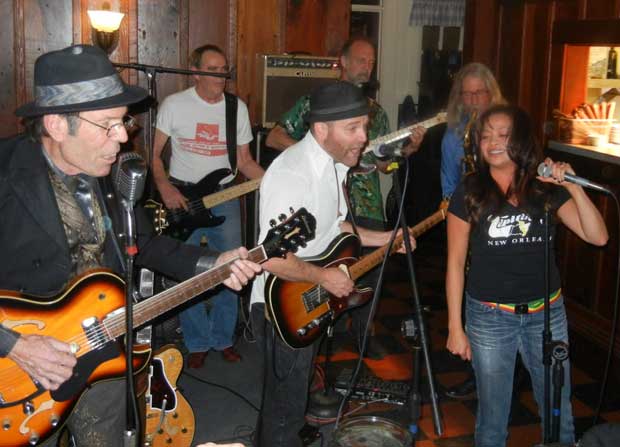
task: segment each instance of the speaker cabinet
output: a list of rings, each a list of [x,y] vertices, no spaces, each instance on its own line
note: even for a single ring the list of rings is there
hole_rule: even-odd
[[[320,86],[339,78],[340,70],[337,57],[323,57],[280,55],[260,55],[259,65],[261,72],[258,77],[259,81],[260,118],[262,127],[273,127],[283,114],[291,108],[299,97],[310,93]]]

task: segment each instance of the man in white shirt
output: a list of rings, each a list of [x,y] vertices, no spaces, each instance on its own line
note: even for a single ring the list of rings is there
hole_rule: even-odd
[[[343,231],[353,232],[351,224],[345,221],[347,207],[342,188],[342,183],[349,168],[357,164],[367,139],[366,129],[368,122],[368,102],[359,88],[348,82],[338,82],[320,88],[311,95],[308,119],[310,130],[303,139],[286,150],[271,164],[262,181],[260,195],[260,240],[264,239],[269,228],[269,220],[292,207],[298,209],[304,206],[316,219],[316,238],[298,251],[298,255],[305,257],[319,254],[325,250],[331,241]],[[264,295],[265,275],[256,278],[252,293],[252,319],[256,329],[257,345],[265,350],[265,384],[262,408],[257,427],[257,445],[264,447],[293,447],[303,445],[297,433],[303,428],[309,382],[315,346],[294,350],[274,335],[272,323],[265,318]],[[340,268],[322,268],[306,262],[290,253],[285,259],[275,258],[263,264],[264,270],[286,280],[308,282],[320,285],[336,297],[348,296],[353,290],[355,284]],[[357,227],[363,246],[381,246],[388,242],[390,233]]]
[[[155,182],[167,209],[188,209],[188,200],[177,187],[194,185],[207,175],[218,169],[225,168],[234,171],[220,182],[219,188],[223,189],[235,178],[237,168],[246,177],[252,179],[261,177],[265,171],[252,159],[249,147],[252,136],[247,107],[241,100],[224,92],[226,79],[222,77],[195,75],[195,87],[168,96],[159,108],[154,145],[153,170]],[[206,311],[205,302],[200,302],[180,313],[180,319],[185,344],[189,351],[188,364],[190,368],[202,367],[209,349],[221,351],[227,361],[238,361],[242,358],[232,347],[238,307],[237,296],[228,290],[222,290],[209,299],[210,311]],[[211,249],[241,246],[241,227],[239,201],[233,200],[212,208],[213,215],[225,217],[225,222],[218,226],[196,229],[185,242],[197,246],[205,240]],[[205,45],[194,50],[190,58],[192,69],[227,74],[229,69],[224,52],[214,45]],[[161,154],[169,137],[171,141],[170,177],[166,174]],[[234,120],[236,115],[236,125],[230,134],[227,128],[227,119]]]

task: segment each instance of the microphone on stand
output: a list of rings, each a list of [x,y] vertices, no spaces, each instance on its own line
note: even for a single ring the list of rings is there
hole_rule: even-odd
[[[611,194],[609,190],[602,186],[596,183],[590,181],[586,179],[569,173],[564,173],[564,179],[569,182],[604,193]],[[538,165],[537,171],[538,175],[545,178],[548,178],[552,176],[552,168],[548,165],[543,162]]]
[[[135,221],[133,213],[133,209],[137,201],[142,195],[144,190],[147,170],[145,161],[139,154],[132,152],[127,152],[119,155],[117,162],[113,168],[112,174],[113,186],[117,193],[119,201],[123,208],[124,214],[124,227],[126,238],[126,250],[129,255],[135,255],[137,252],[137,247],[135,243]]]

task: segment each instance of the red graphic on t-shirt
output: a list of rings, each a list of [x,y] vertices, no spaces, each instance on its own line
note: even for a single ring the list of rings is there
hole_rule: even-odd
[[[183,150],[206,156],[221,156],[227,154],[226,141],[219,141],[219,125],[215,124],[197,123],[195,137],[194,139],[184,138],[179,139],[182,151]]]

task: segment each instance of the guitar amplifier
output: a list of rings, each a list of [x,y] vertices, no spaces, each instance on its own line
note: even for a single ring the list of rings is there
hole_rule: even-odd
[[[320,57],[292,55],[259,55],[260,59],[258,65],[260,72],[258,77],[259,81],[259,106],[261,123],[262,127],[273,127],[283,114],[291,108],[299,97],[310,93],[320,86],[339,78],[340,69],[337,57]]]

